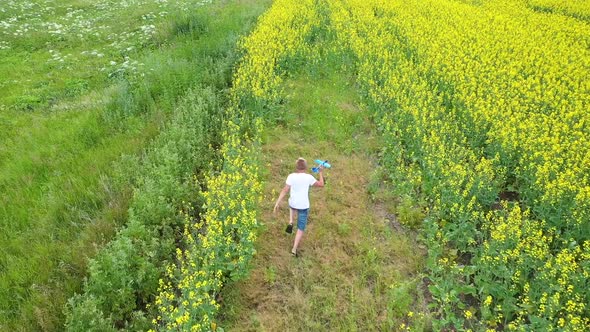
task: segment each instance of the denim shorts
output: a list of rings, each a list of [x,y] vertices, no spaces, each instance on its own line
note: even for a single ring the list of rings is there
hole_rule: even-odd
[[[307,209],[297,209],[291,208],[295,211],[297,211],[297,228],[302,231],[304,231],[306,227],[307,223],[309,208]]]

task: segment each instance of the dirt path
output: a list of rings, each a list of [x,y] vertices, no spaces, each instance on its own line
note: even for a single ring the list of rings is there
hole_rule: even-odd
[[[322,80],[298,79],[286,83],[289,96],[283,125],[270,129],[263,150],[269,171],[266,176],[266,194],[262,219],[264,226],[258,241],[258,250],[249,279],[229,285],[224,292],[223,326],[230,331],[393,330],[402,323],[407,312],[415,303],[417,284],[414,277],[422,263],[422,258],[410,236],[394,231],[378,210],[383,210],[383,204],[379,209],[367,196],[374,167],[370,157],[377,145],[372,134],[373,129],[358,105],[358,97],[346,78],[339,75]],[[278,214],[273,216],[272,208],[288,174],[294,170],[294,161],[301,156],[309,161],[319,158],[328,159],[334,167],[326,171],[327,183],[326,188],[313,188],[310,196],[311,204],[309,223],[300,249],[301,257],[295,258],[290,255],[294,234],[286,234],[284,230],[288,219],[288,207],[285,199]]]

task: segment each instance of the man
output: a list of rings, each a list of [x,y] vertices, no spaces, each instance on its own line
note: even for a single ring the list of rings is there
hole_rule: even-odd
[[[312,175],[306,172],[307,168],[307,163],[305,159],[299,158],[296,162],[296,172],[290,174],[287,178],[285,187],[281,191],[274,207],[274,212],[276,213],[283,198],[287,192],[290,192],[289,202],[290,210],[289,224],[287,228],[288,233],[292,233],[293,221],[293,215],[297,211],[297,231],[291,252],[293,256],[297,256],[297,250],[306,227],[310,205],[308,193],[311,186],[320,187],[324,187],[323,168],[321,165],[319,169],[319,181]]]

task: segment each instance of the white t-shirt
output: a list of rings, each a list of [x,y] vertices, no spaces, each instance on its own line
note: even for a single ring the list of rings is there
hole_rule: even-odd
[[[292,173],[287,177],[286,184],[290,186],[290,193],[289,204],[291,208],[300,209],[307,209],[310,207],[309,196],[308,198],[309,187],[313,185],[317,181],[311,174],[303,173]]]

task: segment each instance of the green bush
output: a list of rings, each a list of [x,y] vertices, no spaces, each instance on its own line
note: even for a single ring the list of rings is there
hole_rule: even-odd
[[[213,155],[209,148],[213,134],[218,126],[215,119],[219,119],[220,108],[217,97],[211,89],[198,89],[190,92],[175,112],[169,125],[155,140],[141,160],[135,160],[138,175],[134,196],[129,211],[129,222],[127,227],[119,232],[116,238],[97,255],[90,263],[90,273],[82,295],[71,300],[68,311],[68,322],[76,322],[83,318],[75,315],[83,315],[86,311],[77,307],[87,305],[91,298],[94,307],[101,312],[105,320],[119,325],[133,321],[134,317],[142,317],[134,312],[144,310],[144,305],[150,302],[158,287],[158,280],[164,271],[165,262],[173,256],[175,245],[175,231],[182,223],[176,211],[183,201],[197,196],[191,174],[205,169]],[[68,323],[67,327],[68,331],[75,331],[76,324]]]
[[[69,331],[107,332],[112,332],[117,331],[113,325],[111,319],[105,318],[102,311],[99,308],[99,304],[96,298],[92,296],[83,296],[77,295],[69,300],[68,306],[68,310],[71,310],[66,323]]]

